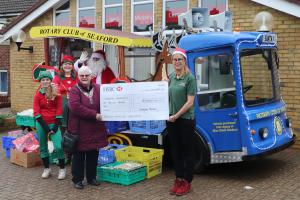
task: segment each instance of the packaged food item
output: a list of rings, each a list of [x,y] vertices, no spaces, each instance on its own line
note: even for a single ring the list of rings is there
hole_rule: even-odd
[[[31,132],[13,141],[13,143],[15,146],[16,150],[20,151],[21,152],[33,152],[37,151],[39,147],[39,143],[35,137],[35,135]]]

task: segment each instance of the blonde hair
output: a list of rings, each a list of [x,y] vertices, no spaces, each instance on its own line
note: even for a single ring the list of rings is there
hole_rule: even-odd
[[[44,88],[46,99],[51,99],[51,100],[55,98],[57,95],[57,91],[56,87],[50,84],[51,85],[47,88]]]

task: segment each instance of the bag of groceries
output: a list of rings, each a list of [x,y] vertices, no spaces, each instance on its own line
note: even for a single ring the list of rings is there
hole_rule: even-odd
[[[32,132],[29,132],[29,133],[21,137],[14,140],[13,143],[15,146],[16,150],[23,152],[32,152],[37,151],[39,147],[39,143]]]

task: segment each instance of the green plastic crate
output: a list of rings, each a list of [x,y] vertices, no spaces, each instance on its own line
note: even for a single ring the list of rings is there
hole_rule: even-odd
[[[16,115],[16,124],[19,126],[24,126],[35,127],[35,118],[31,116]]]
[[[120,165],[124,163],[122,162],[116,162],[114,163],[109,164],[102,166],[98,166],[97,169],[97,181],[102,181],[120,184],[123,185],[130,185],[137,182],[144,180],[146,176],[146,167],[139,168],[131,171],[120,170],[118,169],[112,169],[108,167]]]

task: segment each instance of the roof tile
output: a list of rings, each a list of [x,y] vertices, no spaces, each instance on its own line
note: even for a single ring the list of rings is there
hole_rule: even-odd
[[[40,0],[0,0],[0,15],[10,14],[15,13],[22,13],[39,1]]]

